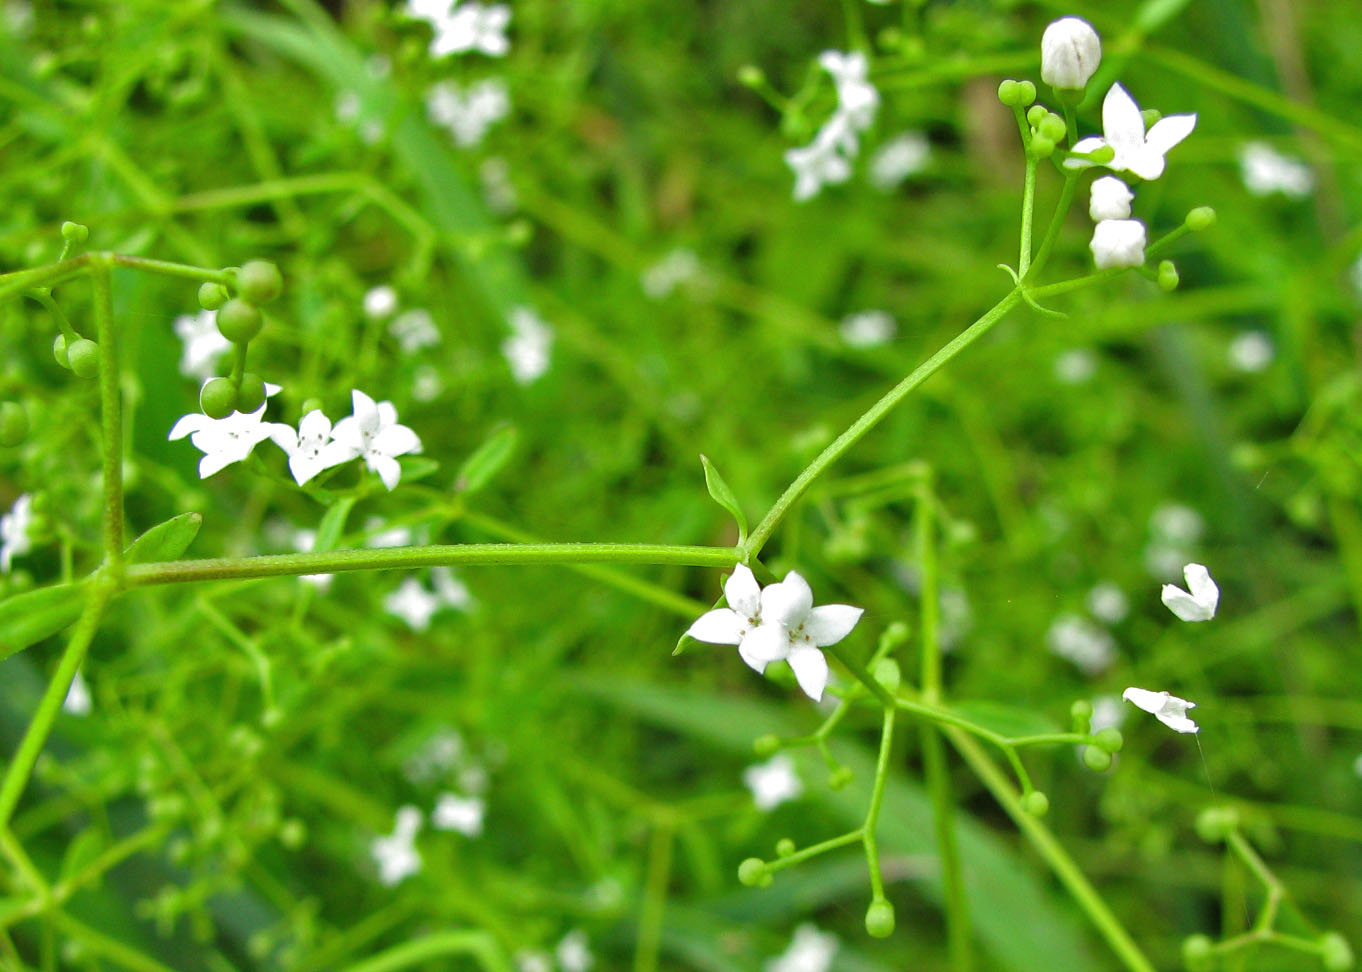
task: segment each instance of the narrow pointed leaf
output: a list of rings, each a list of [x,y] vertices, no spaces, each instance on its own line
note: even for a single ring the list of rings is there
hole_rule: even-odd
[[[340,499],[328,508],[318,528],[312,552],[319,553],[330,552],[336,550],[343,534],[348,516],[355,503],[357,498],[353,496],[347,496]]]
[[[149,529],[137,538],[126,550],[125,556],[127,563],[148,563],[178,559],[196,538],[203,521],[202,514],[190,512],[178,515]]]
[[[0,604],[0,661],[13,654],[66,628],[78,618],[84,606],[80,584],[66,584],[31,591],[12,597]]]
[[[455,488],[466,495],[472,495],[487,485],[509,461],[517,445],[519,434],[516,426],[506,425],[494,430],[488,437],[467,459],[461,467],[455,481]]]
[[[745,544],[747,535],[747,521],[736,496],[717,469],[703,453],[700,457],[704,469],[706,484],[709,494],[718,504],[732,515],[737,523],[739,535],[739,546]]]

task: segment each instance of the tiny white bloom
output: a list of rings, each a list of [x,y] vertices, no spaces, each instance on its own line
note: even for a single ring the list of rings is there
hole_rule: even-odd
[[[92,709],[92,697],[88,686],[79,670],[75,674],[62,706],[63,710],[72,715],[83,717],[88,715]]]
[[[1055,358],[1053,366],[1055,377],[1062,383],[1072,385],[1084,384],[1095,375],[1098,363],[1097,356],[1088,348],[1074,348],[1064,352]]]
[[[490,157],[483,160],[479,167],[479,174],[485,202],[492,211],[502,216],[514,211],[518,204],[518,198],[510,176],[510,168],[505,159],[498,157]]]
[[[405,312],[394,319],[389,326],[389,331],[397,342],[404,353],[409,354],[440,344],[442,338],[431,314],[426,309],[414,309]]]
[[[1237,335],[1229,345],[1228,358],[1232,368],[1247,373],[1260,373],[1271,364],[1275,352],[1270,338],[1261,331],[1248,331]]]
[[[1187,716],[1187,710],[1196,707],[1195,703],[1170,695],[1167,691],[1156,692],[1128,686],[1121,697],[1139,708],[1154,715],[1163,723],[1175,731],[1182,733],[1197,733],[1199,728],[1194,721]]]
[[[443,605],[439,597],[428,590],[414,577],[407,577],[397,589],[389,593],[384,599],[384,608],[386,612],[399,618],[415,631],[424,632],[429,628],[433,615],[439,611]]]
[[[471,85],[466,91],[450,81],[437,83],[426,94],[427,115],[433,123],[448,130],[458,146],[467,148],[479,145],[492,125],[506,117],[510,111],[510,98],[505,84],[498,79],[487,79]]]
[[[461,797],[453,793],[446,792],[438,796],[436,806],[431,815],[433,826],[442,830],[453,830],[469,837],[478,837],[483,832],[485,809],[485,802],[480,797]]]
[[[533,309],[526,306],[518,306],[511,311],[507,322],[513,334],[502,343],[502,351],[518,384],[527,385],[535,381],[549,369],[553,332]]]
[[[1121,588],[1111,581],[1103,581],[1094,586],[1088,593],[1087,602],[1089,611],[1097,618],[1107,624],[1118,624],[1128,615],[1129,602]]]
[[[854,348],[867,349],[881,346],[888,343],[894,336],[897,324],[888,312],[881,310],[868,310],[849,315],[840,322],[839,332],[845,343]]]
[[[1245,144],[1240,148],[1239,157],[1242,178],[1246,189],[1255,196],[1264,196],[1279,193],[1293,199],[1304,198],[1312,192],[1314,187],[1314,176],[1309,166],[1303,161],[1283,155],[1265,142],[1254,141]]]
[[[868,81],[869,63],[863,52],[844,53],[833,50],[823,51],[818,58],[819,64],[833,77],[838,99],[838,113],[846,116],[853,128],[864,129],[872,123],[880,100],[877,89]]]
[[[542,951],[520,951],[514,956],[517,972],[553,972],[553,964],[551,956],[547,953]]]
[[[1134,198],[1134,194],[1124,181],[1114,176],[1105,176],[1094,180],[1091,186],[1089,212],[1092,219],[1097,222],[1104,220],[1125,220],[1131,216],[1131,203]]]
[[[184,345],[179,367],[181,374],[204,381],[215,375],[215,364],[219,356],[232,347],[232,343],[219,332],[216,323],[216,311],[202,310],[196,315],[179,315],[172,326]]]
[[[1069,16],[1052,22],[1043,33],[1042,44],[1041,79],[1056,89],[1083,89],[1099,66],[1101,58],[1101,43],[1098,34],[1088,22],[1077,17]]]
[[[446,566],[439,566],[431,569],[431,576],[436,595],[444,606],[466,611],[473,607],[473,597],[466,585],[454,575],[452,569]]]
[[[405,805],[397,811],[393,834],[376,838],[371,842],[370,851],[379,869],[380,882],[388,886],[396,885],[407,877],[420,871],[422,866],[422,860],[415,847],[415,838],[421,827],[423,816],[417,806]]]
[[[1096,223],[1090,246],[1096,266],[1100,269],[1139,267],[1145,263],[1146,229],[1141,221],[1126,219],[1109,219]]]
[[[378,320],[386,318],[395,312],[398,304],[398,297],[394,288],[388,285],[378,285],[367,291],[363,299],[363,307],[365,315],[372,319]]]
[[[674,290],[699,276],[701,269],[700,262],[694,252],[684,249],[674,249],[657,261],[644,269],[639,280],[646,295],[655,300],[659,300],[671,294]]]
[[[334,108],[335,115],[338,121],[347,124],[355,123],[359,118],[362,108],[362,102],[358,92],[347,90],[339,93],[336,98]]]
[[[1056,618],[1047,633],[1047,645],[1053,653],[1072,662],[1088,676],[1095,675],[1110,667],[1116,656],[1116,647],[1113,639],[1105,630],[1076,614],[1066,613]]]
[[[473,0],[463,0],[443,14],[430,19],[434,32],[429,50],[432,57],[442,57],[449,54],[477,51],[492,56],[504,56],[510,47],[506,32],[511,16],[511,10],[505,3],[486,4]]]
[[[337,422],[332,432],[332,438],[348,452],[348,458],[362,457],[369,469],[377,473],[387,489],[392,490],[400,482],[401,468],[396,457],[421,451],[421,441],[411,429],[398,423],[395,407],[388,401],[376,402],[360,390],[352,390],[353,414]]]
[[[26,493],[20,495],[14,502],[9,512],[0,517],[0,572],[10,573],[13,557],[29,553],[33,547],[30,532],[33,523],[32,496]]]
[[[689,627],[687,635],[708,643],[737,645],[741,659],[760,674],[772,661],[787,660],[803,692],[815,701],[821,700],[829,678],[828,664],[820,649],[839,642],[851,632],[864,612],[860,608],[837,604],[813,607],[811,588],[798,572],[790,571],[784,580],[761,589],[749,569],[738,563],[724,586],[728,607],[708,611]]]
[[[1161,600],[1179,619],[1189,622],[1200,622],[1212,619],[1215,615],[1219,598],[1219,589],[1210,576],[1206,567],[1200,564],[1190,563],[1184,567],[1184,577],[1191,593],[1172,584],[1165,584],[1161,591]]]
[[[406,11],[409,17],[431,21],[437,20],[447,15],[455,0],[406,0]]]
[[[793,198],[800,203],[816,196],[823,186],[846,182],[851,176],[851,166],[844,153],[849,136],[854,147],[855,141],[844,116],[837,115],[822,127],[808,147],[786,150],[784,159],[795,175]]]
[[[871,157],[868,174],[872,185],[884,192],[890,192],[910,177],[922,171],[929,164],[931,156],[930,142],[923,132],[909,131],[900,134],[882,144]]]
[[[1143,117],[1136,102],[1120,84],[1114,84],[1105,97],[1103,107],[1103,136],[1092,136],[1082,139],[1073,146],[1073,152],[1089,153],[1108,145],[1115,153],[1114,158],[1103,165],[1113,171],[1127,171],[1145,180],[1156,180],[1164,171],[1166,153],[1187,137],[1194,129],[1197,119],[1195,114],[1171,115],[1158,120],[1146,134]],[[1085,159],[1069,158],[1065,162],[1066,167],[1081,168],[1093,164]]]
[[[176,440],[189,436],[192,445],[204,453],[198,468],[200,478],[207,478],[228,465],[245,460],[257,444],[272,437],[277,430],[276,424],[263,422],[264,404],[251,413],[234,412],[222,419],[213,419],[201,413],[191,413],[181,417],[171,429],[167,439]]]
[[[834,934],[821,932],[813,924],[805,923],[797,927],[789,947],[782,955],[765,963],[765,972],[830,972],[839,943],[838,939]]]
[[[750,766],[743,771],[743,782],[752,794],[755,805],[759,810],[769,811],[789,800],[799,799],[803,792],[803,785],[796,772],[793,759],[787,754],[781,753],[764,763]]]
[[[353,450],[333,441],[331,421],[319,410],[314,409],[301,418],[297,431],[285,424],[272,424],[268,436],[287,454],[290,471],[298,485],[304,485],[321,472],[354,458]]]
[[[1199,541],[1205,529],[1205,520],[1198,511],[1182,503],[1165,503],[1156,508],[1151,514],[1149,526],[1152,534],[1158,539],[1172,544],[1191,545]]]
[[[587,934],[578,928],[566,934],[555,949],[556,959],[561,972],[588,972],[595,964],[594,955],[589,951]]]

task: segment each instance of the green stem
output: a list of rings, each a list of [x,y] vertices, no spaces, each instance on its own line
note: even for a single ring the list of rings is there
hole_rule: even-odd
[[[50,288],[58,283],[77,277],[86,272],[91,259],[91,254],[87,253],[76,257],[44,266],[22,270],[0,275],[0,300],[21,294],[35,288]]]
[[[1065,169],[1064,181],[1056,207],[1031,267],[1032,274],[1039,273],[1046,263],[1071,206],[1075,193],[1080,170]],[[1021,277],[1027,274],[1023,271]],[[1036,291],[1032,291],[1033,297]]]
[[[1022,205],[1018,278],[1025,278],[1031,265],[1035,196],[1038,164],[1036,159],[1028,150],[1025,161],[1024,188]]]
[[[900,402],[918,386],[958,354],[985,334],[1021,300],[1020,292],[1014,289],[971,325],[945,345],[888,392],[817,456],[786,489],[749,536],[742,558],[743,562],[748,562],[757,556],[783,518],[820,475],[871,430]]]
[[[79,335],[74,329],[64,312],[46,290],[30,291],[29,296],[36,300],[44,306],[54,318],[62,335],[67,339],[68,343],[79,339]]]
[[[768,868],[773,872],[795,865],[829,851],[855,842],[863,838],[863,828],[858,828],[847,833],[798,850],[788,856],[767,862]]]
[[[397,945],[371,958],[348,966],[343,972],[386,972],[428,962],[438,956],[465,955],[473,957],[486,972],[510,972],[511,966],[500,947],[489,933],[481,930],[461,930],[434,933],[422,938]]]
[[[103,515],[105,555],[115,584],[121,583],[124,551],[123,464],[121,397],[119,383],[118,344],[113,318],[110,262],[103,255],[91,262],[91,279],[93,291],[93,310],[99,347],[99,387],[101,403]]]
[[[176,278],[204,282],[212,282],[228,285],[233,284],[233,274],[225,270],[208,268],[123,254],[109,253],[100,255],[111,261],[115,265]]]
[[[877,900],[885,897],[877,844],[876,831],[890,769],[889,763],[892,750],[893,733],[896,713],[892,706],[885,706],[884,713],[881,740],[871,798],[862,832],[862,840],[865,850],[872,888],[872,897]]]

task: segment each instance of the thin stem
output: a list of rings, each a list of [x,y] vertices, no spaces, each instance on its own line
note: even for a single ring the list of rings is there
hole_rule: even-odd
[[[918,386],[958,354],[985,334],[1021,300],[1020,291],[1014,289],[971,325],[941,348],[888,392],[817,456],[786,489],[749,536],[742,560],[748,562],[757,556],[783,518],[820,475],[871,430],[900,402]]]
[[[890,769],[889,764],[892,750],[895,710],[892,706],[885,706],[883,724],[875,777],[869,806],[863,828],[862,839],[866,855],[874,899],[881,899],[885,896],[876,839],[876,830]]]
[[[101,432],[104,542],[105,554],[114,582],[120,582],[123,570],[124,537],[122,420],[117,337],[113,319],[110,264],[107,258],[92,260],[90,273],[93,292],[93,311],[99,348],[99,382],[101,413]]]
[[[858,828],[847,833],[798,850],[787,856],[767,862],[768,869],[773,872],[798,864],[828,851],[842,847],[862,839],[864,828]]]
[[[44,266],[22,270],[0,275],[0,300],[17,295],[36,288],[50,288],[58,283],[77,277],[86,272],[92,254],[86,253],[79,256]]]
[[[226,270],[206,268],[197,266],[116,253],[101,254],[115,265],[177,278],[205,282],[212,282],[228,285],[233,282],[233,274]]]
[[[60,332],[69,342],[79,339],[79,335],[74,329],[64,312],[46,290],[31,290],[28,295],[43,305],[55,319]]]
[[[1024,278],[1031,266],[1033,226],[1038,162],[1028,150],[1025,161],[1024,186],[1021,219],[1020,244],[1018,274],[1019,278]]]
[[[1064,173],[1064,181],[1056,207],[1029,272],[1036,274],[1040,272],[1048,261],[1052,249],[1066,218],[1074,197],[1080,170],[1066,169]],[[1025,277],[1027,272],[1023,271],[1021,275]]]

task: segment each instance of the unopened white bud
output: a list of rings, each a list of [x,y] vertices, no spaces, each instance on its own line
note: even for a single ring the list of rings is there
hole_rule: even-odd
[[[1146,229],[1140,221],[1127,219],[1100,220],[1096,225],[1090,245],[1096,265],[1099,269],[1122,267],[1138,267],[1145,263]]]
[[[1122,180],[1113,176],[1105,176],[1094,181],[1091,187],[1089,214],[1095,222],[1106,220],[1124,220],[1130,217],[1134,194]]]
[[[1078,17],[1065,17],[1050,24],[1042,36],[1041,79],[1056,89],[1083,89],[1098,67],[1101,57],[1101,44],[1099,36],[1091,25]]]

